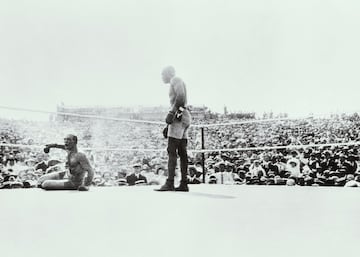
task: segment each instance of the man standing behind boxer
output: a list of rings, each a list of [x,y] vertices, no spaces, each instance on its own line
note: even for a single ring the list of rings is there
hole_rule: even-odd
[[[64,145],[50,144],[46,145],[44,149],[45,154],[49,152],[50,148],[57,148],[65,150],[68,152],[66,167],[68,170],[68,178],[65,178],[65,171],[55,172],[46,174],[39,178],[39,184],[43,189],[50,190],[74,190],[87,191],[92,181],[94,176],[94,172],[85,154],[78,152],[77,145],[77,137],[74,135],[67,135],[64,139]]]
[[[170,85],[169,96],[171,108],[166,118],[167,127],[164,130],[164,137],[168,138],[168,145],[167,149],[168,153],[168,177],[164,185],[156,191],[182,191],[186,192],[189,191],[187,180],[188,160],[187,151],[188,131],[191,121],[191,116],[189,112],[186,108],[187,102],[186,86],[182,79],[175,76],[175,69],[171,66],[166,66],[162,72],[162,79],[164,83]],[[174,188],[174,180],[177,161],[177,154],[179,155],[180,159],[181,181],[179,187]]]

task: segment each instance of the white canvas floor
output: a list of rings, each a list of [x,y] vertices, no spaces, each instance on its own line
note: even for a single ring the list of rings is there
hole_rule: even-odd
[[[0,256],[11,257],[105,256],[143,257],[212,256],[292,256],[360,256],[360,188],[337,188],[262,186],[192,185],[189,193],[169,192],[155,192],[153,186],[93,188],[88,192],[68,191],[54,191],[48,192],[37,189],[0,190],[1,209],[0,220]]]

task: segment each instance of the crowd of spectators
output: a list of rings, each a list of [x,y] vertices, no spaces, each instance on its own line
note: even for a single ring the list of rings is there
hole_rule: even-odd
[[[281,120],[269,122],[256,122],[237,125],[209,127],[204,129],[205,148],[215,150],[205,154],[205,177],[203,177],[202,154],[192,150],[201,150],[201,134],[198,128],[190,129],[189,152],[189,183],[198,184],[203,182],[213,184],[254,185],[347,186],[360,186],[359,149],[358,143],[360,142],[359,128],[360,122],[358,116],[345,116],[322,119]],[[65,169],[66,154],[61,150],[53,148],[49,154],[43,153],[42,146],[49,143],[62,143],[65,135],[69,133],[78,135],[80,150],[86,153],[95,171],[93,186],[155,185],[164,184],[167,174],[166,140],[162,137],[160,125],[100,120],[58,121],[44,122],[16,120],[0,120],[0,133],[2,145],[0,147],[0,186],[4,188],[37,187],[37,178],[46,173]],[[237,121],[227,117],[217,117],[206,121],[210,123],[225,123]],[[333,145],[327,146],[311,146],[315,144],[335,144],[337,143],[350,143],[346,146]],[[261,149],[241,151],[241,148],[255,148]],[[230,151],[221,151],[217,149],[233,149]],[[276,147],[276,149],[267,149],[267,147]]]

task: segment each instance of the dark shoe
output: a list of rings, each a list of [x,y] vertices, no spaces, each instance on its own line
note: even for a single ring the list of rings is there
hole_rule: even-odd
[[[173,184],[167,182],[159,189],[155,189],[155,191],[174,191],[175,189]]]
[[[189,190],[187,183],[183,183],[181,182],[178,188],[177,186],[175,189],[175,191],[188,192]]]

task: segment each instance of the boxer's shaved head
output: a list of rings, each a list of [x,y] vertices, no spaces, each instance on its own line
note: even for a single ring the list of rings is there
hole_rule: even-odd
[[[76,148],[77,142],[77,136],[76,136],[72,134],[68,134],[64,139],[64,143],[65,149],[70,150]]]
[[[63,139],[68,139],[73,140],[76,144],[78,140],[77,138],[78,137],[72,134],[67,134],[69,135],[65,135],[67,136]]]
[[[169,83],[171,79],[175,76],[175,70],[173,66],[166,66],[162,71],[162,78],[164,82],[165,83]]]

